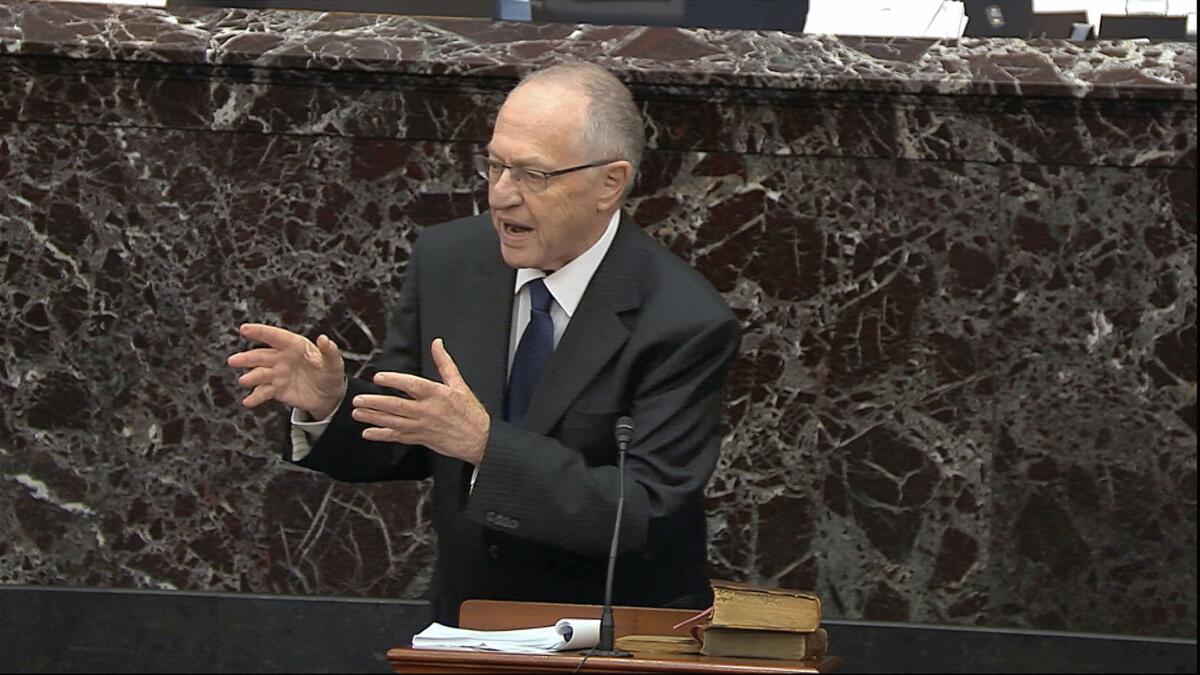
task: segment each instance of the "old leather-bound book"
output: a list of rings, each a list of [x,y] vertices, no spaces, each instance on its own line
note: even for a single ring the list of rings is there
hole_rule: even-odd
[[[815,595],[800,591],[720,580],[711,580],[714,600],[709,626],[719,628],[737,628],[784,631],[807,633],[815,631],[821,624],[821,600]]]
[[[824,657],[828,649],[828,634],[825,628],[819,628],[812,632],[803,633],[799,632],[737,628],[710,628],[703,631],[702,654],[713,656],[763,658],[787,660],[804,660]]]

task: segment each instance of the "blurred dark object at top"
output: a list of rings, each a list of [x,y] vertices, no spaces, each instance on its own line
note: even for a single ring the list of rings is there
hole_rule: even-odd
[[[400,14],[420,16],[448,16],[493,18],[496,13],[496,0],[284,0],[168,0],[167,7],[212,7],[254,9],[285,9],[327,11]]]
[[[964,37],[1014,37],[1025,38],[1030,36],[1033,30],[1033,15],[1032,0],[964,0],[966,14],[968,23],[964,32]]]
[[[631,25],[670,26],[803,32],[810,0],[740,0],[733,2],[726,0],[531,0],[533,21]]]
[[[1102,15],[1100,22],[1100,39],[1130,39],[1145,38],[1153,40],[1178,41],[1190,40],[1187,34],[1187,18],[1182,16],[1143,15],[1131,14],[1133,15]]]

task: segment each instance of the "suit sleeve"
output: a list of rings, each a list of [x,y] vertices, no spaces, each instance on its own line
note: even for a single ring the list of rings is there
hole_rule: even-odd
[[[352,419],[353,397],[360,394],[397,394],[394,390],[383,388],[358,378],[349,378],[347,392],[328,427],[313,446],[312,451],[296,465],[325,473],[335,479],[350,482],[364,482],[424,478],[430,475],[428,449],[424,447],[364,440],[361,433],[368,426]],[[420,373],[422,350],[419,315],[419,239],[410,259],[400,300],[390,315],[386,343],[378,364],[381,371]]]
[[[731,315],[687,332],[687,337],[638,381],[629,411],[636,431],[626,454],[625,501],[621,529],[620,552],[644,550],[651,520],[671,515],[688,500],[699,499],[716,463],[719,449],[718,426],[721,418],[723,378],[740,342],[737,322]],[[500,526],[515,536],[592,557],[604,557],[608,554],[617,505],[619,468],[614,465],[588,466],[581,452],[568,449],[555,440],[494,419],[490,438],[474,489],[468,499],[464,515],[485,526]]]

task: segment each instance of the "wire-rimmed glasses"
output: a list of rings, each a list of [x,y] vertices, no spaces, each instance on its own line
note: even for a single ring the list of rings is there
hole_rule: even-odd
[[[619,160],[613,159],[600,161],[552,171],[545,171],[523,167],[510,166],[483,156],[477,156],[474,160],[475,167],[479,175],[491,182],[498,181],[505,170],[509,171],[510,178],[520,187],[534,193],[542,192],[549,186],[549,182],[552,178],[585,169],[599,167]]]

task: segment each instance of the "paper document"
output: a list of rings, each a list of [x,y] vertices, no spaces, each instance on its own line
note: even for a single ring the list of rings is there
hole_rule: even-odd
[[[542,654],[595,647],[599,640],[599,619],[583,619],[571,618],[560,620],[552,626],[516,630],[496,631],[471,630],[444,626],[435,622],[412,638],[412,647],[418,649],[443,649],[535,654]]]
[[[866,36],[944,38],[962,37],[967,21],[964,4],[959,0],[811,0],[804,31],[808,33]]]

